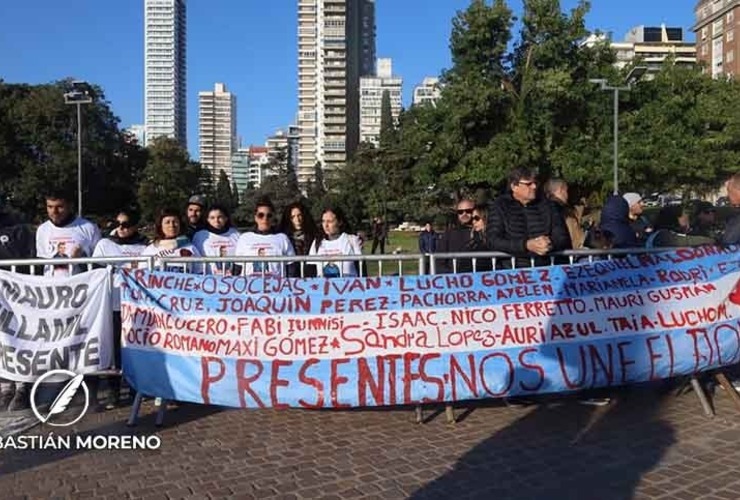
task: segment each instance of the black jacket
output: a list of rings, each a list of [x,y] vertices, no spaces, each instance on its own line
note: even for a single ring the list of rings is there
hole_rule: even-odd
[[[468,252],[476,250],[471,249],[471,227],[455,227],[443,232],[437,244],[436,253],[442,253]],[[453,265],[453,259],[437,259],[437,273],[452,273],[455,269]],[[472,272],[473,268],[471,259],[457,259],[457,265],[456,270],[458,273],[465,272]]]
[[[35,238],[33,233],[28,225],[19,223],[8,214],[0,214],[0,260],[9,259],[26,259],[35,257]],[[28,272],[27,265],[16,269],[17,272]],[[1,267],[4,269],[10,269],[6,267]]]
[[[734,215],[730,216],[726,221],[724,232],[721,235],[719,243],[723,245],[733,245],[740,244],[740,213],[735,211]]]
[[[526,249],[527,240],[542,236],[547,236],[551,239],[554,251],[568,250],[572,247],[569,234],[562,215],[549,200],[536,200],[525,206],[515,199],[508,193],[495,199],[489,209],[487,223],[487,240],[491,250],[507,253],[516,257],[515,263],[516,267],[530,267],[532,257],[537,266],[550,265],[550,258],[537,256]],[[509,267],[509,263],[504,261],[503,265]]]

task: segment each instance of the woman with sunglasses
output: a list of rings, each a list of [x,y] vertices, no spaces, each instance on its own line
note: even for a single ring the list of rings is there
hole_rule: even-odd
[[[470,234],[470,238],[467,251],[478,252],[489,252],[491,251],[486,238],[486,227],[487,211],[485,207],[481,205],[476,205],[471,218],[472,226]],[[492,258],[481,258],[475,261],[475,272],[490,271],[493,269]]]
[[[296,255],[293,246],[285,234],[277,232],[274,227],[274,206],[269,199],[263,198],[257,202],[254,213],[254,219],[256,226],[255,230],[244,233],[239,237],[236,248],[235,255],[240,256],[257,256],[261,257],[290,256]],[[278,262],[267,262],[259,261],[244,262],[243,273],[247,275],[271,274],[280,276],[285,274],[286,263]]]
[[[321,214],[321,228],[309,251],[309,255],[331,256],[340,255],[361,255],[361,246],[357,236],[349,234],[349,228],[346,218],[339,207],[328,207]],[[357,262],[352,260],[330,261],[318,263],[317,275],[328,278],[340,277],[354,277],[358,275],[358,269]]]
[[[193,244],[203,256],[212,257],[234,256],[239,236],[238,231],[231,226],[231,218],[228,210],[222,205],[215,204],[208,209],[206,220],[206,227],[195,234],[193,238]],[[206,272],[217,275],[228,276],[233,275],[233,264],[225,262],[215,262],[206,265]]]
[[[108,238],[101,239],[97,244],[93,252],[93,257],[136,257],[142,254],[147,246],[148,240],[138,232],[139,214],[132,210],[122,209],[117,214],[114,222],[115,230]],[[115,367],[121,369],[121,315],[120,310],[121,306],[120,289],[121,281],[119,275],[114,274],[112,295],[113,327],[114,336],[113,341]],[[120,398],[121,378],[117,376],[109,379],[109,392],[105,408],[109,410],[113,409],[118,405]],[[122,268],[136,268],[136,261],[117,265]]]
[[[296,255],[303,256],[307,255],[318,232],[313,218],[309,210],[300,202],[294,202],[287,206],[283,212],[279,228],[279,231],[287,236],[293,247]],[[312,274],[307,267],[304,267],[302,276],[299,263],[293,263],[288,266],[287,272],[289,277],[307,277]]]
[[[166,208],[161,211],[157,217],[155,224],[155,240],[141,252],[143,256],[171,257],[196,257],[201,255],[197,248],[193,245],[188,237],[184,233],[179,211],[171,208]],[[200,265],[195,263],[172,263],[162,267],[162,271],[175,272],[198,273],[202,270]]]

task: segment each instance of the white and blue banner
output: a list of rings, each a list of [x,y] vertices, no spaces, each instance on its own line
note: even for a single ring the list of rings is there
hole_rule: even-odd
[[[72,276],[55,277],[26,275],[0,270],[0,378],[22,382],[34,382],[42,375],[51,370],[64,369],[80,374],[90,373],[111,367],[113,332],[111,297],[111,274],[106,269],[99,269]]]
[[[142,270],[122,270],[123,366],[129,382],[142,393],[174,400],[238,407],[270,407],[339,408],[423,403],[575,391],[657,380],[734,364],[740,361],[740,253],[737,248],[702,247],[575,265],[453,275],[372,278],[298,279],[266,276],[228,277],[190,275]]]

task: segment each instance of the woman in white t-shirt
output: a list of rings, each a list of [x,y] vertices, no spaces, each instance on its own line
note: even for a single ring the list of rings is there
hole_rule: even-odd
[[[234,255],[239,237],[238,231],[231,226],[231,218],[228,210],[220,205],[212,205],[207,212],[206,228],[197,232],[193,238],[193,244],[201,255],[208,257],[225,257]],[[234,264],[229,262],[213,262],[206,265],[206,273],[224,276],[234,276]]]
[[[93,257],[135,257],[141,255],[147,246],[148,240],[138,232],[138,224],[140,220],[138,213],[127,209],[122,209],[116,216],[114,233],[107,238],[101,239],[94,248]],[[121,335],[120,290],[121,280],[116,273],[114,280],[112,294],[112,301],[114,333],[113,340],[115,367],[121,369]],[[117,376],[109,379],[109,390],[108,398],[105,408],[109,410],[114,408],[118,405],[120,397],[121,378]],[[125,268],[136,268],[136,262],[116,264],[116,267]]]
[[[276,232],[274,228],[274,221],[275,211],[272,203],[268,198],[263,198],[256,203],[254,218],[256,229],[242,234],[239,238],[235,254],[239,256],[258,256],[263,257],[286,256],[295,256],[294,248],[285,234]],[[286,263],[280,262],[267,262],[258,260],[250,262],[245,261],[243,271],[244,275],[255,275],[268,274],[281,276],[285,274]]]
[[[174,257],[185,257],[202,256],[195,246],[193,246],[188,237],[182,234],[182,224],[179,211],[169,208],[161,211],[156,220],[155,227],[155,231],[156,237],[153,243],[146,247],[142,253],[141,256]],[[161,271],[178,272],[201,273],[201,265],[194,263],[181,263],[175,264],[173,263],[162,266]]]
[[[346,219],[340,208],[332,207],[324,210],[321,216],[321,228],[309,251],[309,255],[329,256],[342,255],[361,255],[361,246],[358,237],[347,233],[347,224]],[[317,275],[325,277],[354,277],[358,275],[357,262],[352,260],[330,261],[317,263]]]

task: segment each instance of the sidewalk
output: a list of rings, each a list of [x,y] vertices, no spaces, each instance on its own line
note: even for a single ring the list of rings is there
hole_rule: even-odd
[[[0,490],[3,498],[225,498],[336,498],[627,499],[740,499],[740,416],[721,389],[716,393],[717,418],[705,419],[693,392],[677,397],[651,389],[630,389],[618,390],[610,406],[602,407],[583,406],[570,397],[527,408],[505,407],[496,400],[457,408],[458,424],[446,425],[442,409],[426,409],[427,424],[413,424],[413,409],[333,411],[240,411],[187,405],[166,415],[164,428],[155,430],[151,402],[137,428],[125,427],[128,408],[85,416],[75,432],[102,434],[148,434],[157,432],[163,442],[159,451],[0,451]]]

